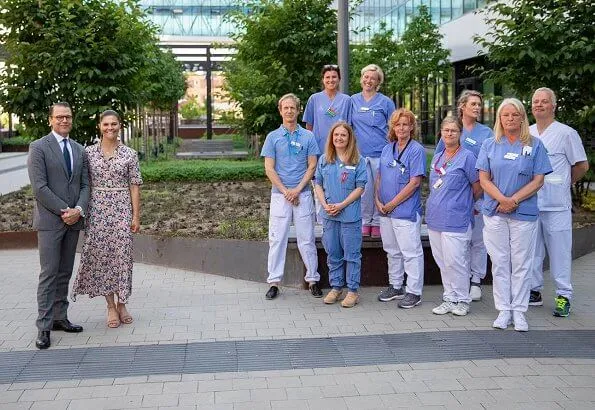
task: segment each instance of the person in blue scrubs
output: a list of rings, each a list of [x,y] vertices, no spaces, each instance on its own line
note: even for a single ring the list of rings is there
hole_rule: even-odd
[[[380,237],[379,219],[380,215],[375,205],[374,194],[374,183],[376,179],[380,156],[387,143],[388,121],[395,110],[395,105],[393,101],[378,91],[384,80],[383,71],[377,65],[371,64],[362,69],[360,81],[362,89],[360,93],[354,94],[351,98],[351,121],[359,149],[366,162],[368,181],[362,199],[362,232],[364,236]]]
[[[320,92],[311,95],[308,100],[304,110],[303,120],[306,124],[306,129],[312,131],[315,137],[321,153],[325,153],[327,139],[331,128],[334,124],[341,122],[350,123],[350,97],[346,94],[339,92],[339,84],[341,77],[339,65],[324,65],[322,71],[322,82],[324,89]]]
[[[480,182],[484,192],[482,211],[484,218],[484,241],[492,262],[493,286],[494,302],[499,314],[493,324],[494,328],[506,329],[512,322],[516,331],[528,331],[528,324],[524,314],[527,310],[531,283],[531,272],[536,243],[538,210],[536,193],[543,185],[545,175],[553,171],[545,148],[542,142],[530,134],[527,116],[523,104],[516,98],[507,98],[500,105],[497,111],[494,131],[495,136],[486,140],[481,147],[476,166],[480,174]]]
[[[416,128],[416,120],[414,114],[409,110],[401,108],[394,112],[390,119],[389,144],[385,146],[380,156],[375,199],[380,214],[380,226],[383,248],[387,252],[388,265],[389,287],[378,295],[378,299],[384,302],[400,298],[398,306],[402,308],[412,308],[420,304],[423,285],[424,267],[424,258],[421,240],[421,183],[425,175],[426,163],[425,148],[413,138]],[[404,275],[407,271],[407,282],[406,291],[403,290]]]
[[[325,153],[326,143],[331,127],[338,122],[350,123],[350,97],[346,94],[339,92],[339,84],[341,77],[340,70],[338,65],[324,65],[322,71],[322,78],[323,90],[310,96],[306,105],[303,116],[303,120],[306,124],[306,129],[312,131],[315,137],[321,153]],[[317,219],[317,223],[322,223],[320,216],[321,206],[316,195],[315,200]]]
[[[342,295],[343,287],[347,284],[348,292],[342,303],[343,307],[349,308],[355,306],[359,300],[358,292],[361,274],[361,247],[362,243],[360,198],[363,193],[367,178],[365,162],[359,153],[352,129],[347,123],[339,122],[331,128],[324,155],[320,157],[317,166],[315,192],[322,206],[323,232],[322,241],[328,256],[329,280],[332,288],[325,298],[323,303],[332,304],[339,300]]]
[[[475,167],[476,159],[472,152],[462,147],[460,139],[462,125],[456,117],[448,116],[442,121],[440,133],[443,149],[436,152],[431,162],[429,181],[430,193],[426,203],[426,213],[425,217],[433,256],[440,270],[444,290],[442,303],[431,311],[435,314],[441,315],[451,313],[457,316],[465,316],[469,312],[471,299],[469,289],[470,245],[474,220],[474,199],[481,195],[478,172]]]
[[[312,133],[298,125],[297,120],[300,109],[300,100],[293,94],[286,94],[279,99],[278,108],[283,121],[281,126],[267,135],[260,154],[264,158],[265,172],[272,185],[269,219],[268,282],[271,286],[264,297],[269,300],[275,299],[279,293],[279,286],[283,278],[288,238],[291,222],[295,227],[297,245],[306,269],[305,281],[309,283],[310,292],[315,297],[323,297],[319,285],[318,261],[314,230],[314,207],[310,185],[316,167],[319,150]]]
[[[479,122],[483,108],[483,99],[480,92],[472,90],[464,90],[459,97],[457,104],[458,116],[462,123],[463,128],[460,137],[460,142],[462,147],[472,152],[477,160],[481,146],[486,139],[493,136],[492,130]],[[480,212],[481,208],[481,197],[474,203],[474,222],[471,239],[470,248],[470,273],[471,283],[469,292],[472,300],[476,301],[481,299],[482,293],[480,284],[481,280],[485,278],[487,270],[487,252],[483,240],[483,217]],[[444,149],[444,144],[442,139],[437,143],[436,152],[439,152]]]

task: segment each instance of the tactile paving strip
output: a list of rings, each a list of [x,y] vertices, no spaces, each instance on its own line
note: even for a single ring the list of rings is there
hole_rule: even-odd
[[[0,353],[0,384],[7,383],[75,379],[84,379],[164,374],[184,374],[336,367],[423,362],[534,357],[595,358],[595,330],[533,331],[523,333],[511,331],[464,331],[426,332],[399,334],[270,340],[228,341],[182,344],[148,345],[92,348],[52,349],[41,351],[20,351]]]

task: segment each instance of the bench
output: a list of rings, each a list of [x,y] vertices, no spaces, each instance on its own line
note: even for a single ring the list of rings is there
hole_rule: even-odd
[[[208,159],[229,158],[238,159],[245,158],[249,155],[247,151],[234,151],[233,146],[233,140],[229,139],[219,139],[215,140],[201,139],[184,139],[175,156],[180,159]]]

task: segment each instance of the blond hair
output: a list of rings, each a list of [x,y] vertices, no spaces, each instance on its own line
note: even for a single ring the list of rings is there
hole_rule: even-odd
[[[412,129],[410,134],[410,138],[414,138],[416,131],[417,127],[415,115],[414,116],[413,112],[405,108],[400,108],[394,111],[389,120],[389,128],[387,138],[390,142],[396,141],[397,137],[394,128],[402,116],[408,118],[411,125],[412,125]]]
[[[379,83],[377,87],[376,86],[376,91],[378,91],[383,83],[384,81],[384,75],[383,71],[378,65],[374,64],[370,64],[368,65],[367,65],[363,68],[362,69],[360,73],[360,80],[367,71],[370,71],[378,73],[377,74]]]
[[[473,90],[464,90],[460,95],[457,101],[457,112],[458,116],[462,121],[463,113],[462,115],[463,109],[463,108],[468,101],[471,97],[478,97],[480,100],[480,102],[483,106],[483,98],[481,93],[477,91]]]
[[[501,103],[497,110],[494,128],[494,136],[497,143],[500,143],[503,135],[504,135],[504,131],[500,117],[501,117],[501,112],[504,107],[510,105],[514,107],[521,115],[521,131],[519,139],[523,145],[532,145],[532,138],[529,129],[526,111],[521,101],[515,98],[506,98]]]
[[[336,149],[333,142],[333,133],[337,128],[342,127],[347,131],[348,137],[348,142],[346,150],[347,158],[346,165],[357,165],[359,162],[360,156],[353,130],[346,122],[340,121],[333,125],[329,132],[325,148],[325,157],[327,163],[333,163],[336,161],[337,157]]]
[[[291,93],[288,93],[284,95],[278,100],[278,109],[281,110],[281,106],[282,102],[288,99],[289,99],[293,100],[296,105],[297,110],[299,111],[301,107],[300,104],[300,100],[295,94]]]

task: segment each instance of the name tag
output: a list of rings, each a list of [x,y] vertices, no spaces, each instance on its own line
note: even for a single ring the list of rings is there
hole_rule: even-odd
[[[512,160],[516,160],[519,155],[519,154],[509,152],[504,155],[504,159]]]
[[[465,140],[465,142],[466,142],[471,145],[476,145],[477,143],[477,141],[469,137],[468,136]]]
[[[362,112],[369,112],[370,110],[370,108],[368,107],[360,107],[359,111]]]
[[[301,148],[302,146],[303,145],[296,141],[292,141],[291,140],[290,145],[294,146],[298,148]]]
[[[345,169],[350,170],[355,170],[356,168],[355,166],[351,166],[347,165],[346,167],[345,165]]]
[[[443,180],[440,178],[433,184],[433,188],[435,189],[439,189],[443,184]]]
[[[522,151],[522,155],[526,156],[530,156],[532,152],[532,147],[530,146],[524,146]]]

